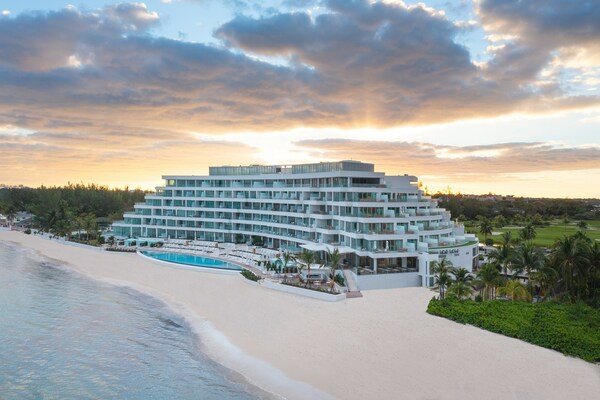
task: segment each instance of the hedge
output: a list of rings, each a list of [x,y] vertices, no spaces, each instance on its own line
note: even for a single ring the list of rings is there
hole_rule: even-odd
[[[600,311],[581,303],[575,304],[564,304],[553,302],[533,303],[521,302],[508,302],[499,300],[483,302],[448,300],[439,300],[434,298],[429,302],[427,313],[447,318],[460,323],[473,325],[493,332],[520,339],[533,344],[559,351],[567,355],[575,356],[591,362],[600,362]]]

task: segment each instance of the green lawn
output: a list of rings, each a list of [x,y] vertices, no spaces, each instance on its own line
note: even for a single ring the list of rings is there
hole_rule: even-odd
[[[600,311],[583,304],[560,304],[552,302],[539,303],[495,301],[477,302],[470,300],[460,301],[431,299],[427,311],[430,314],[443,317],[460,323],[472,325],[503,335],[520,339],[533,344],[559,351],[567,355],[575,356],[591,362],[600,362]]]
[[[555,240],[563,237],[572,235],[578,231],[577,224],[578,221],[570,222],[566,225],[560,220],[556,220],[551,222],[549,226],[545,227],[537,227],[536,230],[537,234],[533,244],[537,246],[550,247],[555,241]],[[500,233],[508,231],[513,231],[513,237],[518,238],[519,230],[523,227],[512,226],[508,226],[503,228],[494,228],[493,231],[499,233],[499,235],[488,236],[496,243],[500,242]],[[600,239],[600,223],[599,219],[594,221],[586,221],[589,225],[587,232],[588,236],[593,239]],[[474,226],[471,226],[466,228],[469,233],[477,233],[481,243],[484,243],[484,237],[478,232],[478,228]]]

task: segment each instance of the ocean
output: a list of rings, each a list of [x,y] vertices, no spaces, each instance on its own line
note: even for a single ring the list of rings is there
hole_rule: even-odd
[[[25,399],[271,399],[275,397],[247,383],[242,377],[211,360],[199,350],[202,338],[197,336],[183,318],[156,299],[125,287],[119,287],[95,281],[64,268],[54,262],[18,246],[0,242],[0,400]]]

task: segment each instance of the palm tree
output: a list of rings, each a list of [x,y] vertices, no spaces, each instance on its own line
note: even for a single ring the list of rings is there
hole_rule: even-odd
[[[542,266],[535,270],[531,272],[529,278],[531,282],[539,284],[540,290],[540,295],[545,298],[548,292],[555,284],[558,277],[558,274],[556,270],[548,259],[546,259]]]
[[[458,268],[449,268],[449,271],[453,278],[451,283],[448,289],[448,293],[449,297],[457,298],[457,299],[461,300],[470,296],[473,290],[472,285],[473,277],[467,269],[462,267]]]
[[[17,215],[16,209],[12,206],[9,206],[6,212],[7,212],[6,217],[9,224],[10,225],[12,226],[13,225]]]
[[[306,264],[307,268],[307,277],[306,285],[309,285],[310,281],[310,277],[309,279],[308,276],[310,276],[311,269],[311,265],[315,262],[316,257],[315,253],[312,252],[305,249],[304,249],[300,255],[297,258],[301,261]]]
[[[564,226],[564,230],[566,233],[567,229],[567,226],[570,221],[570,218],[568,214],[566,212],[563,216],[562,222],[563,222]]]
[[[511,243],[510,232],[506,232],[506,233],[502,235],[502,242],[499,248],[492,250],[488,256],[488,259],[491,263],[500,267],[501,271],[504,275],[508,275],[508,270],[512,268],[511,262],[512,264],[513,254],[514,250]]]
[[[513,255],[512,266],[514,272],[514,276],[516,276],[524,271],[527,273],[528,279],[528,284],[531,290],[531,285],[529,281],[529,278],[534,270],[538,270],[542,269],[546,261],[545,256],[540,249],[534,247],[529,243],[523,243],[517,247]]]
[[[456,281],[449,286],[448,293],[448,297],[455,298],[459,300],[462,300],[470,297],[473,291],[471,285],[463,281]]]
[[[484,217],[480,219],[479,225],[479,229],[480,233],[484,235],[484,243],[487,242],[487,237],[492,234],[493,230],[493,225],[489,218],[485,217]]]
[[[581,289],[576,281],[577,277],[581,278],[581,272],[585,270],[589,261],[586,257],[585,247],[586,241],[578,240],[574,235],[557,240],[551,254],[551,256],[554,266],[558,270],[566,293],[571,296],[577,299],[581,293]]]
[[[530,296],[528,291],[522,283],[517,280],[512,279],[506,282],[504,286],[498,288],[497,293],[501,296],[507,296],[511,298],[511,301],[522,300],[529,300]]]
[[[83,222],[84,228],[86,232],[86,241],[89,242],[89,238],[90,232],[96,232],[98,227],[96,220],[96,216],[92,213],[88,213],[83,216]]]
[[[502,215],[497,215],[492,221],[493,225],[498,228],[501,228],[507,225],[507,221],[505,217]]]
[[[451,281],[449,274],[450,269],[452,266],[452,262],[445,258],[438,261],[432,261],[430,264],[431,273],[435,274],[435,284],[437,288],[439,288],[440,294],[439,299],[444,301],[446,288],[450,285]]]
[[[519,233],[520,237],[523,241],[527,241],[531,242],[535,238],[537,234],[536,229],[533,223],[529,223],[523,227],[520,231]]]
[[[334,278],[335,280],[336,271],[341,261],[341,255],[338,248],[336,248],[332,251],[328,251],[327,253],[330,259],[331,264],[330,265],[331,270],[330,283],[329,282],[330,289],[332,292],[335,285]]]
[[[296,261],[296,257],[291,253],[289,252],[285,252],[284,251],[283,256],[280,260],[282,261],[283,265],[284,273],[286,273],[287,267],[290,263]]]
[[[577,224],[578,229],[582,231],[584,231],[588,229],[588,225],[586,221],[580,220]]]
[[[73,222],[73,226],[77,232],[77,239],[80,240],[81,240],[81,230],[83,229],[84,223],[84,214],[83,214],[74,218]]]
[[[590,286],[590,299],[591,303],[597,307],[600,306],[600,242],[596,241],[589,247],[588,258],[590,265],[589,288]]]
[[[453,275],[453,278],[454,282],[458,282],[469,283],[473,280],[473,277],[470,272],[466,269],[462,267],[458,268],[450,268],[449,272]]]
[[[481,282],[484,286],[484,291],[483,298],[489,300],[493,299],[495,296],[495,290],[498,285],[500,281],[500,274],[498,269],[496,265],[490,264],[485,264],[477,273],[477,277]]]
[[[512,246],[513,240],[511,231],[505,231],[501,236],[501,245],[504,246]]]

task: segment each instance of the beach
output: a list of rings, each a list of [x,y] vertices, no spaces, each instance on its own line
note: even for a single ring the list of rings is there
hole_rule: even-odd
[[[144,259],[136,254],[105,252],[94,248],[66,245],[60,242],[12,231],[0,231],[0,240],[17,243],[93,279],[130,287],[158,298],[183,315],[198,333],[203,351],[223,365],[239,373],[256,386],[285,398],[394,399],[577,399],[596,398],[600,390],[600,366],[517,340],[429,315],[425,311],[433,292],[424,288],[412,288],[364,291],[362,297],[336,302],[326,302],[275,291],[245,282],[241,276],[218,274],[170,267]]]

